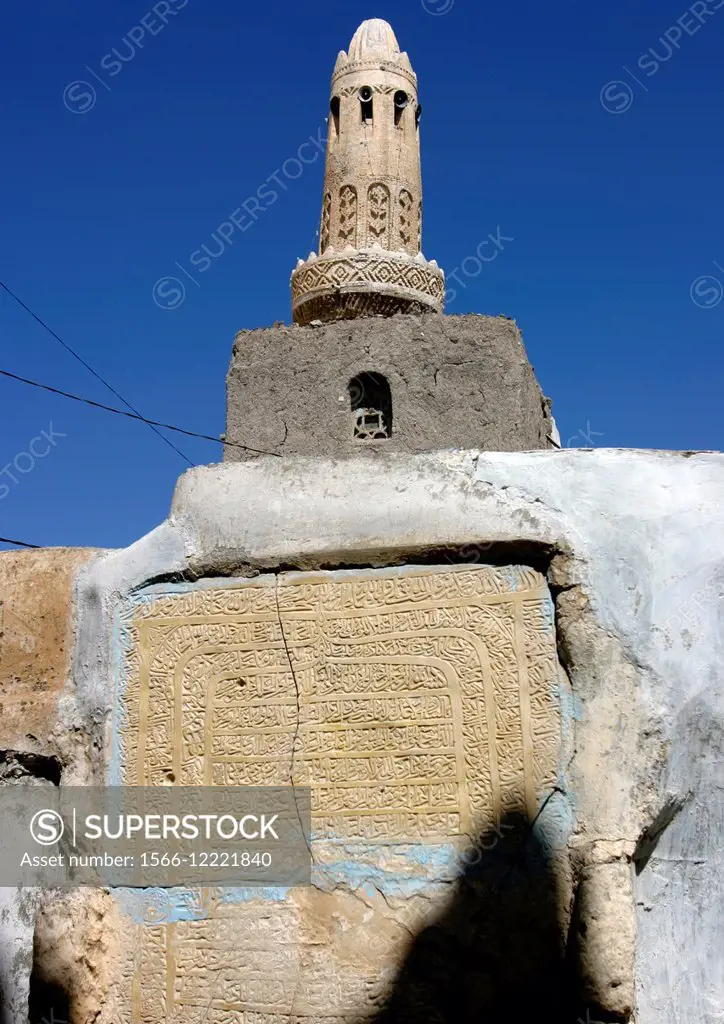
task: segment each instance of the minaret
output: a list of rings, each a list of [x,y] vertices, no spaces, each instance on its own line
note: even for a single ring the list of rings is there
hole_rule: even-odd
[[[300,262],[292,275],[293,318],[297,324],[400,312],[443,311],[445,292],[444,275],[434,260],[429,262],[422,255],[422,192],[420,150],[420,113],[416,76],[389,23],[375,18],[364,22],[355,33],[347,53],[340,52],[333,72],[319,250]]]

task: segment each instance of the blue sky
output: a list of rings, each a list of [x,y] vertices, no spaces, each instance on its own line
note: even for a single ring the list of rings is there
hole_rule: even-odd
[[[721,449],[724,321],[723,90],[724,0],[684,4],[666,0],[493,4],[472,0],[318,0],[313,5],[274,0],[258,5],[219,0],[170,0],[154,15],[152,3],[36,0],[4,11],[1,67],[3,107],[2,279],[144,415],[216,436],[223,431],[225,375],[235,330],[290,319],[289,272],[314,247],[321,197],[323,157],[296,169],[299,146],[323,132],[333,61],[364,17],[389,19],[418,73],[423,104],[424,252],[458,277],[447,312],[503,314],[516,318],[543,389],[551,396],[564,443],[582,446]],[[186,463],[146,427],[0,378],[0,497],[0,535],[45,545],[124,546],[154,527],[167,514],[174,484]],[[4,293],[0,298],[0,367],[112,405],[116,399]],[[242,220],[216,258],[201,272],[195,251],[222,249],[211,235],[276,174],[278,198],[253,221]],[[220,445],[171,436],[193,463],[220,461]],[[474,253],[485,239],[499,233],[507,239],[498,259],[479,272]]]

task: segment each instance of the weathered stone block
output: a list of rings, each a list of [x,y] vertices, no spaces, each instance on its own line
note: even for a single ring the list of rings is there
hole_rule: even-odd
[[[374,454],[382,449],[415,453],[452,448],[510,451],[548,448],[554,428],[545,399],[529,363],[516,322],[502,317],[399,314],[390,318],[373,317],[309,327],[279,325],[237,334],[227,381],[227,417],[225,462],[255,456],[233,444],[280,453],[309,455]],[[380,413],[380,440],[361,419]],[[388,388],[387,407],[383,393]]]
[[[91,549],[57,549],[0,552],[0,749],[43,754],[51,753],[50,738],[57,720],[57,702],[67,677],[72,636],[72,589],[74,574],[95,552]]]
[[[496,864],[492,854],[518,815],[521,843],[542,804],[554,795],[562,761],[561,706],[567,686],[557,662],[552,600],[542,575],[520,566],[410,566],[394,569],[282,574],[201,586],[175,584],[132,595],[121,617],[121,671],[112,764],[131,785],[311,786],[313,886],[288,891],[178,890],[127,895],[124,902],[135,924],[112,1004],[122,1020],[191,1021],[208,1010],[219,1024],[284,1019],[290,1010],[322,1024],[372,1017],[389,996],[409,948],[409,937],[462,901],[453,888],[471,865]],[[552,971],[556,960],[557,904],[542,864],[534,872],[543,911],[524,931],[545,930]],[[491,977],[479,992],[470,992],[465,1022],[489,1008]],[[497,956],[498,934],[486,932],[470,939],[482,958]],[[548,842],[565,848],[565,830],[545,816]],[[476,984],[490,972],[483,969],[473,975]],[[471,888],[470,905],[483,909]]]

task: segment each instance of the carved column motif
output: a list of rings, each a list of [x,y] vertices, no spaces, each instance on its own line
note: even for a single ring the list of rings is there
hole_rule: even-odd
[[[340,200],[338,237],[340,249],[349,246],[357,246],[358,199],[356,188],[346,184],[340,191]]]
[[[399,200],[399,236],[401,247],[407,250],[411,247],[413,236],[412,211],[413,211],[413,196],[409,190],[404,189],[400,191]]]
[[[376,243],[385,249],[390,249],[390,191],[384,183],[375,183],[368,189],[368,235],[370,243]]]
[[[324,197],[321,226],[320,231],[320,254],[324,252],[329,247],[330,239],[331,213],[332,200],[330,192],[326,192]]]

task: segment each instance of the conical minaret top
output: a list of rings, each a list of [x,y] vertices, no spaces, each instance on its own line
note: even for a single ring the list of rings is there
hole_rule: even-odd
[[[369,315],[443,310],[445,292],[444,275],[434,261],[428,262],[422,254],[422,192],[420,150],[420,113],[417,79],[406,53],[401,52],[394,31],[386,21],[375,19],[365,21],[354,34],[348,53],[340,52],[333,71],[319,253],[299,262],[292,276],[293,321],[304,325],[316,319],[325,321]]]

